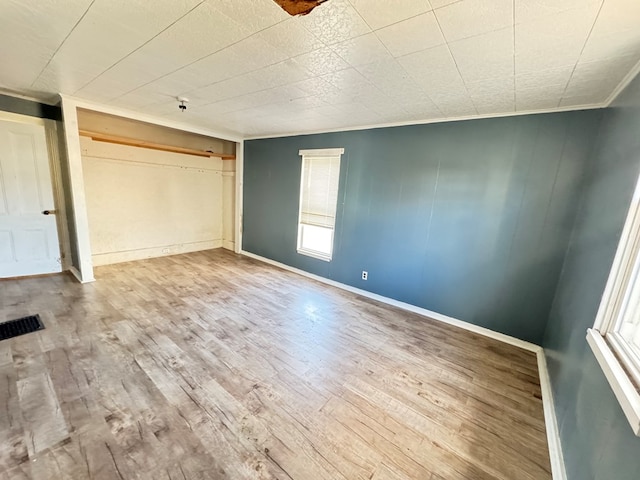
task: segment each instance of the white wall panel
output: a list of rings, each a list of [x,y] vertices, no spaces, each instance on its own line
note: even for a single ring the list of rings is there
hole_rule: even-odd
[[[207,158],[97,142],[81,137],[81,143],[91,241],[94,265],[98,265],[220,247],[223,239],[223,191],[222,160],[215,158]]]
[[[222,179],[223,181],[223,247],[234,251],[235,243],[235,199],[236,195],[235,188],[235,171],[224,171]],[[225,162],[225,168],[230,162]],[[232,166],[235,170],[235,165]]]

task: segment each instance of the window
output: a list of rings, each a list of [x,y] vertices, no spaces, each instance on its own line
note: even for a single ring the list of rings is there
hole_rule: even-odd
[[[587,339],[617,398],[636,435],[640,436],[640,180],[637,185],[608,281],[593,329],[588,330]]]
[[[302,164],[297,252],[327,261],[332,259],[335,221],[338,193],[341,155],[344,153],[344,149],[324,149],[320,150],[300,150],[299,154],[302,156]]]

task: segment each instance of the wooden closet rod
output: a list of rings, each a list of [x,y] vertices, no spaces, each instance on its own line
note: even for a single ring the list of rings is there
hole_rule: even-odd
[[[218,157],[224,160],[235,160],[236,156],[233,154],[225,154],[174,146],[160,144],[113,135],[83,130],[78,130],[81,136],[89,137],[93,140],[103,142],[137,147],[183,154],[194,155],[202,157]]]

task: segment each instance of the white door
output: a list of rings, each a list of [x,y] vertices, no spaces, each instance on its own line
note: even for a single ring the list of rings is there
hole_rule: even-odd
[[[42,274],[61,271],[60,253],[55,214],[51,178],[44,126],[0,121],[0,278]],[[45,211],[51,212],[48,216]]]

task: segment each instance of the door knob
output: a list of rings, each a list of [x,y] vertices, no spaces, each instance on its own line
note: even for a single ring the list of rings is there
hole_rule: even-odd
[[[54,216],[57,212],[57,210],[45,210],[41,213],[45,215],[50,215],[54,214]]]

